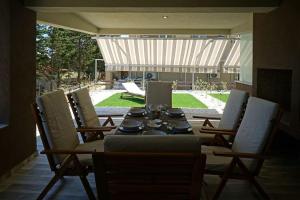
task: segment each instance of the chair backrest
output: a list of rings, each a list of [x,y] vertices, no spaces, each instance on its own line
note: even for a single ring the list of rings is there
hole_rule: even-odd
[[[80,121],[76,124],[80,127],[80,126],[93,127],[97,127],[101,126],[100,122],[94,107],[87,88],[83,88],[75,91],[69,94],[68,95],[68,99],[72,108],[74,115],[77,114]]]
[[[72,150],[76,148],[79,143],[79,139],[72,118],[66,98],[62,90],[58,90],[53,92],[47,93],[37,98],[37,103],[38,109],[35,110],[39,112],[37,118],[40,117],[41,125],[40,123],[39,130],[45,146],[44,141],[48,143],[48,148],[58,150]],[[68,155],[61,155],[57,156],[53,156],[54,164],[60,164],[64,159]]]
[[[270,138],[271,132],[273,132],[273,128],[274,128],[279,111],[279,107],[278,104],[262,99],[254,97],[250,97],[248,101],[247,107],[244,116],[237,133],[235,137],[234,142],[232,146],[232,150],[238,152],[250,153],[259,154],[263,154]],[[253,160],[249,159],[248,160],[244,159],[245,164],[249,167],[250,170],[256,170],[258,162]]]
[[[225,106],[223,114],[218,126],[218,128],[236,130],[241,120],[242,115],[245,109],[249,95],[247,92],[239,90],[233,89],[232,89],[229,96],[228,100]]]
[[[153,106],[161,105],[166,104],[164,105],[172,106],[172,84],[171,82],[153,81],[149,81],[147,82],[146,93],[146,104],[149,105],[155,105]]]
[[[130,93],[134,93],[132,94],[139,93],[143,93],[143,91],[133,82],[125,82],[127,83],[122,83],[123,87]]]
[[[98,195],[100,199],[165,199],[179,200],[186,199],[196,200],[200,199],[200,194],[205,164],[205,156],[200,153],[201,145],[200,140],[194,136],[189,137],[181,136],[128,136],[108,136],[104,142],[105,149],[103,154],[93,154],[95,170],[95,176]],[[188,146],[183,149],[183,144]],[[120,143],[121,147],[117,147]],[[179,152],[184,149],[184,152]]]

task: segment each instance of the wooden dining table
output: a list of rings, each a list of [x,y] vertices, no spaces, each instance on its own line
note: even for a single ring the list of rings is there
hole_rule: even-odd
[[[132,112],[130,111],[138,108],[131,108],[128,112],[124,118],[124,119],[121,124],[120,127],[122,127],[123,122],[127,120],[136,120],[134,121],[142,122],[143,126],[143,129],[139,131],[129,132],[123,131],[119,129],[115,130],[115,135],[139,135],[143,134],[147,131],[151,136],[151,130],[159,130],[155,133],[159,132],[167,134],[193,134],[192,128],[190,124],[190,128],[186,131],[180,132],[181,133],[175,132],[172,128],[173,125],[179,122],[184,124],[187,123],[189,124],[184,113],[182,110],[182,112],[184,115],[179,117],[172,117],[166,114],[166,112],[161,112],[153,114],[145,111],[145,115],[135,116],[134,116],[127,114]],[[159,127],[154,127],[147,125],[152,121],[156,119],[157,121],[157,119],[161,120],[161,126]]]

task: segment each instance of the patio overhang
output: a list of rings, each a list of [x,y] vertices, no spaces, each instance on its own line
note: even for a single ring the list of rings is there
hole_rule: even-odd
[[[227,38],[210,37],[206,38],[162,38],[157,35],[157,38],[127,37],[109,37],[98,37],[97,41],[105,62],[106,71],[125,71],[158,72],[194,73],[239,73],[240,63],[240,43],[239,38],[235,37]]]
[[[92,0],[25,0],[25,6],[37,12],[37,18],[38,22],[84,32],[94,35],[101,34],[198,34],[229,34],[233,28],[242,24],[248,20],[250,13],[264,13],[269,12],[279,6],[279,0],[238,0],[234,1],[216,0],[183,0],[169,0],[165,1],[151,0],[146,1],[134,0],[125,0],[121,1],[117,0],[104,1]],[[168,16],[167,20],[161,17]]]

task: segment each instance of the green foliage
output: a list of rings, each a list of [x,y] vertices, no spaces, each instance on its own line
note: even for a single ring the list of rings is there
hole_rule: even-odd
[[[71,72],[76,72],[77,76],[76,80],[79,84],[81,80],[91,75],[94,71],[89,70],[94,64],[94,59],[98,58],[102,58],[95,40],[90,37],[92,36],[87,34],[44,25],[37,24],[36,28],[37,30],[37,34],[36,38],[37,48],[36,46],[37,54],[36,58],[37,64],[37,75],[44,78],[49,79],[56,79],[58,86],[59,86],[63,80],[62,77],[70,77]]]
[[[173,90],[177,90],[178,85],[178,81],[176,80],[172,82],[172,88]]]
[[[204,81],[201,79],[197,77],[196,81],[195,82],[195,89],[198,90],[202,90],[206,91],[210,89],[210,86],[208,82]]]

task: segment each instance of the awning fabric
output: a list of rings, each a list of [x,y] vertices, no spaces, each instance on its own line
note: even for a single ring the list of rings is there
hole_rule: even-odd
[[[240,66],[240,41],[237,39],[181,39],[139,38],[122,38],[105,37],[101,38],[96,38],[105,62],[106,71],[136,71],[159,72],[176,72],[199,73],[218,73],[222,71],[224,73],[238,73]]]

